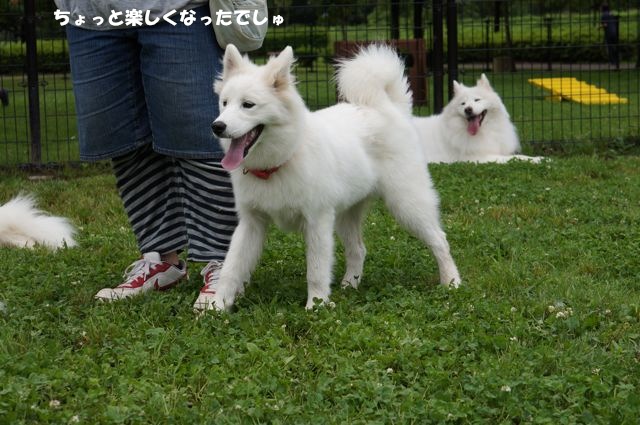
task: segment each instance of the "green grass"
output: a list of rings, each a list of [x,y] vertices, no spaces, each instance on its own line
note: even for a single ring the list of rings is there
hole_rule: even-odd
[[[435,260],[417,241],[406,235],[377,203],[366,221],[365,232],[369,254],[360,290],[334,290],[335,307],[305,312],[304,249],[301,237],[272,230],[261,262],[235,312],[196,320],[190,308],[200,286],[199,265],[191,264],[191,280],[173,290],[113,304],[96,304],[91,297],[99,288],[117,283],[123,270],[137,255],[135,243],[115,190],[113,177],[89,169],[67,171],[52,180],[33,182],[18,174],[2,174],[0,200],[23,190],[36,193],[43,208],[69,217],[80,228],[79,247],[52,254],[42,250],[0,249],[0,300],[7,308],[0,315],[0,422],[14,424],[47,423],[357,423],[525,423],[546,424],[603,423],[636,424],[640,413],[640,286],[637,279],[640,266],[640,157],[575,156],[537,166],[532,164],[431,166],[431,172],[441,196],[443,222],[465,285],[454,291],[438,287]],[[340,276],[345,265],[339,255],[335,275]]]

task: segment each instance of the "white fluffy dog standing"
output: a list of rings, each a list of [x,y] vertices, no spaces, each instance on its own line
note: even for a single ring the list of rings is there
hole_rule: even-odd
[[[0,207],[0,246],[8,246],[22,248],[32,248],[37,245],[41,245],[53,249],[61,248],[65,246],[71,247],[76,245],[74,238],[75,229],[66,218],[46,215],[43,211],[36,208],[36,203],[33,197],[28,195],[21,195],[12,199]]]
[[[505,163],[514,159],[530,161],[536,163],[540,162],[543,158],[520,155],[520,143],[516,131],[505,106],[500,97],[492,87],[487,77],[483,73],[476,85],[470,88],[454,81],[454,96],[440,114],[428,117],[415,117],[414,122],[418,130],[427,161],[431,163],[475,162],[480,163],[492,162]]]
[[[313,308],[315,299],[324,302],[329,301],[334,252],[334,228],[345,246],[346,270],[341,285],[357,287],[362,277],[365,252],[361,229],[368,201],[374,195],[381,195],[392,214],[412,233],[430,247],[437,261],[442,285],[459,286],[460,278],[439,220],[438,197],[425,166],[416,131],[411,122],[412,100],[405,76],[403,63],[391,49],[380,46],[365,48],[354,59],[342,62],[337,77],[340,95],[347,102],[314,112],[308,110],[296,89],[290,69],[295,60],[290,46],[263,66],[257,66],[230,44],[224,54],[222,75],[215,85],[220,101],[220,114],[212,125],[215,134],[219,136],[226,154],[221,163],[231,174],[239,219],[214,294],[201,293],[194,305],[195,310],[228,309],[233,305],[236,295],[241,293],[260,257],[268,225],[272,221],[283,229],[302,232],[306,245],[308,295],[306,307]]]

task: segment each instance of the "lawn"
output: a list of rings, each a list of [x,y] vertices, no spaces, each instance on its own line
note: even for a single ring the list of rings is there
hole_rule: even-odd
[[[113,304],[97,304],[92,298],[97,289],[117,283],[123,270],[138,254],[110,173],[92,168],[64,171],[48,180],[29,180],[25,174],[3,173],[0,180],[0,200],[22,191],[35,192],[43,208],[69,217],[80,229],[79,247],[54,253],[1,248],[0,319],[0,423],[338,423],[524,423],[547,424],[602,423],[636,424],[640,413],[640,226],[640,157],[575,156],[555,159],[542,165],[512,163],[505,165],[437,165],[430,167],[442,204],[442,219],[465,285],[455,291],[439,288],[435,261],[421,245],[396,225],[377,203],[366,221],[365,234],[369,254],[361,287],[357,291],[334,288],[333,306],[305,312],[304,249],[301,237],[272,230],[261,262],[235,312],[196,319],[190,309],[201,283],[198,264],[191,264],[191,280],[173,290]],[[339,254],[334,275],[340,276],[345,265]]]

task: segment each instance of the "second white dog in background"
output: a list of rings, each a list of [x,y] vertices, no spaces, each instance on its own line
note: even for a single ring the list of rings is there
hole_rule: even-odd
[[[12,199],[0,207],[0,246],[23,248],[32,248],[39,245],[52,249],[75,246],[74,234],[76,230],[66,218],[47,215],[36,207],[35,199],[29,195],[21,195]]]
[[[514,159],[538,163],[544,158],[520,155],[520,145],[516,130],[500,97],[492,87],[487,77],[483,73],[476,85],[470,88],[454,81],[454,96],[440,114],[428,117],[414,117],[414,123],[419,133],[427,162],[432,163],[474,162],[481,163],[491,162],[504,163]]]

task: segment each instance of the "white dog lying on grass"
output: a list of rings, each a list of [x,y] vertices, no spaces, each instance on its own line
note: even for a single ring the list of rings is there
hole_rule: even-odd
[[[480,163],[492,162],[503,163],[516,159],[538,163],[544,158],[520,155],[520,143],[514,126],[511,121],[505,106],[500,97],[494,90],[486,76],[482,74],[476,85],[470,88],[454,81],[454,96],[440,114],[428,117],[414,117],[414,123],[418,130],[427,161],[431,163],[475,162]]]

